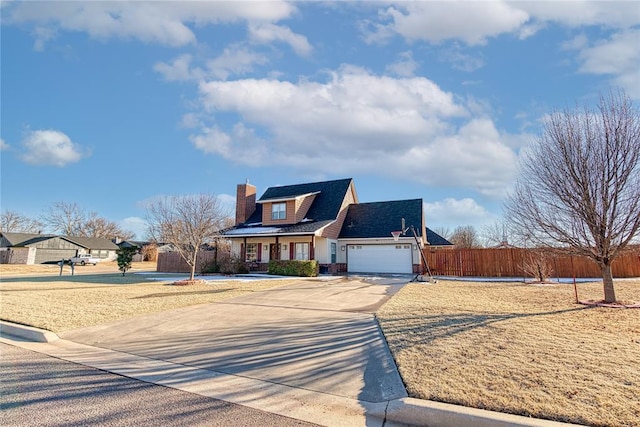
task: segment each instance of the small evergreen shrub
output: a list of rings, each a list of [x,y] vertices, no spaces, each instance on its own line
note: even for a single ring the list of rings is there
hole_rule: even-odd
[[[270,260],[268,266],[268,273],[270,274],[287,276],[316,277],[319,273],[319,266],[316,260],[303,261],[301,260]]]

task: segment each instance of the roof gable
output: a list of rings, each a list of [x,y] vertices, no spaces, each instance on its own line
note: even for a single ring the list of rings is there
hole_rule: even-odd
[[[324,221],[336,219],[348,190],[352,182],[352,178],[344,179],[311,183],[273,187],[269,187],[256,203],[256,210],[244,224],[256,224],[262,222],[263,203],[268,201],[285,200],[289,200],[314,193],[317,193],[313,202],[306,214],[306,218],[315,221]]]
[[[10,246],[24,246],[30,244],[35,243],[39,241],[46,240],[57,237],[56,235],[48,234],[25,233],[3,232],[1,234],[4,239],[8,244]]]
[[[339,238],[374,238],[391,237],[391,232],[400,230],[402,226],[402,218],[404,218],[406,227],[414,226],[417,234],[421,236],[423,220],[423,203],[421,199],[352,204],[349,207]]]

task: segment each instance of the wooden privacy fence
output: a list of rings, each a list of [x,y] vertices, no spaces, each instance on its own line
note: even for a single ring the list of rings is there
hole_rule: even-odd
[[[159,253],[157,260],[157,271],[160,272],[183,273],[191,273],[191,268],[177,252],[166,252],[164,253]],[[203,267],[212,262],[215,258],[215,251],[199,251],[197,259],[196,273],[200,273]]]
[[[489,277],[524,277],[523,267],[528,254],[532,254],[534,250],[519,248],[463,249],[449,249],[432,251],[427,246],[423,252],[433,275]],[[601,271],[597,264],[586,257],[572,256],[551,252],[549,261],[553,270],[553,277],[566,277],[593,278],[601,277]],[[640,250],[637,248],[616,258],[612,264],[612,271],[614,278],[640,277]]]

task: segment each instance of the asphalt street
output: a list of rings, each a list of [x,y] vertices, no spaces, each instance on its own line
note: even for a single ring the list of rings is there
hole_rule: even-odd
[[[78,426],[82,425],[119,426],[159,425],[171,426],[314,426],[312,424],[215,399],[139,381],[62,360],[6,344],[0,344],[0,426]]]

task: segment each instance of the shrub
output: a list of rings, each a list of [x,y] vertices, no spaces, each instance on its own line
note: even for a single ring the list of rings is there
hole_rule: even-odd
[[[268,273],[270,274],[288,276],[313,277],[318,276],[319,270],[319,266],[316,260],[305,261],[299,260],[271,260],[268,265]]]
[[[219,273],[227,275],[236,274],[245,274],[249,273],[249,269],[244,261],[237,257],[224,257],[218,260]]]
[[[142,253],[143,261],[146,261],[157,262],[158,254],[158,249],[156,244],[155,243],[151,243],[142,247]]]
[[[541,248],[537,248],[531,250],[527,253],[523,262],[523,269],[526,275],[535,278],[536,282],[545,283],[553,274],[552,262],[551,255],[548,250]]]

